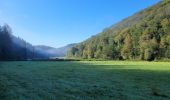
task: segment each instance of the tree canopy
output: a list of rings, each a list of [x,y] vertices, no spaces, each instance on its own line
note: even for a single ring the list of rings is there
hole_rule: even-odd
[[[104,31],[97,35],[92,37],[81,43],[80,43],[69,50],[68,53],[67,57],[70,58],[99,59],[138,59],[145,60],[166,59],[170,59],[170,6],[170,0],[163,0],[161,1],[155,5],[137,13],[130,17],[125,19],[119,23],[110,27],[110,28],[105,29]]]

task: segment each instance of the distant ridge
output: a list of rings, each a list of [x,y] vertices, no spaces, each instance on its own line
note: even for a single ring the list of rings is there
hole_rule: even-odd
[[[68,50],[70,48],[76,45],[74,42],[73,44],[69,44],[65,46],[59,48],[49,47],[51,46],[40,45],[34,46],[37,51],[42,53],[49,57],[65,57]]]

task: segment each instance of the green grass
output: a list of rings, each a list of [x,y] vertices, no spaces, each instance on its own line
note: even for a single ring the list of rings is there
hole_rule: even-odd
[[[114,100],[170,100],[170,62],[146,62],[114,61],[92,61],[58,62],[33,62],[0,62],[0,100],[61,100],[95,100],[93,99],[101,100],[105,100],[109,99]]]

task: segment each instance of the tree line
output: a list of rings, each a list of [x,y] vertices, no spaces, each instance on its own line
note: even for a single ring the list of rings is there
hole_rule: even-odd
[[[10,25],[4,24],[6,25],[0,26],[0,60],[25,60],[39,58],[43,58],[47,57],[45,56],[44,55],[40,53],[35,50],[34,46],[33,46],[29,43],[28,43],[24,40],[18,37],[16,37],[13,35],[12,34],[12,29],[8,26]]]

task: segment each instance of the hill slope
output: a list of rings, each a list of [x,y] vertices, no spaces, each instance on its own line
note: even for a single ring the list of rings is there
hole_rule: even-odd
[[[72,58],[76,58],[93,59],[91,58],[100,59],[139,59],[144,60],[165,59],[169,59],[170,57],[170,0],[164,0],[160,2],[153,6],[143,10],[114,25],[109,28],[106,29],[102,32],[73,47],[68,51],[67,56],[68,57]]]

